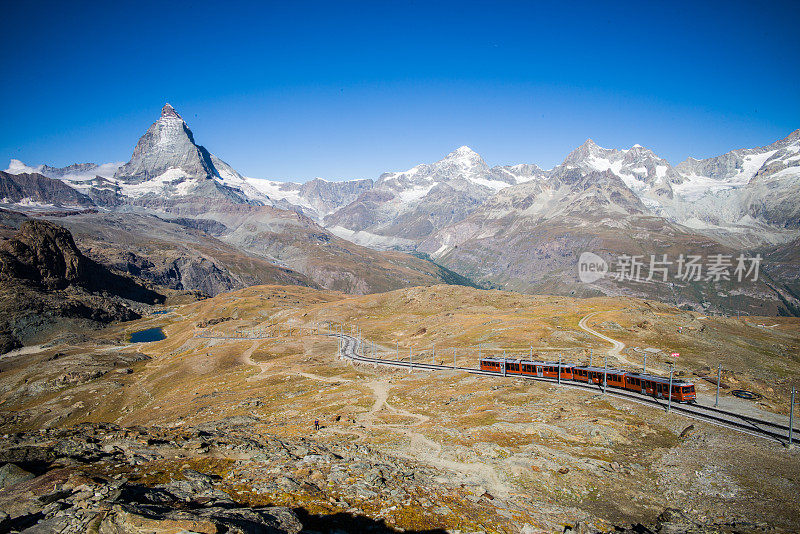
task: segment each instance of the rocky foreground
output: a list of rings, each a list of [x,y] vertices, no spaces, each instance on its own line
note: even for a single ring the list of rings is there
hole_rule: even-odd
[[[340,532],[446,531],[436,525],[457,524],[470,531],[497,530],[493,517],[499,500],[481,488],[456,484],[448,474],[413,462],[387,456],[369,448],[354,444],[326,445],[304,438],[286,439],[254,434],[252,417],[233,417],[220,422],[206,423],[190,429],[126,428],[110,424],[83,424],[73,428],[4,435],[0,447],[0,533],[13,532],[89,532],[110,533],[133,532],[271,533]],[[769,527],[747,524],[701,524],[691,521],[681,510],[666,510],[653,525],[616,526],[610,531],[662,534],[684,532],[765,532]],[[596,527],[582,522],[563,526],[564,532],[600,532]],[[529,523],[498,529],[511,532],[539,532],[541,528]]]

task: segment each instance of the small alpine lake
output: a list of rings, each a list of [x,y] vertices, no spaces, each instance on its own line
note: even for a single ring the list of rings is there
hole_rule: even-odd
[[[161,327],[155,327],[135,332],[130,335],[130,343],[141,343],[159,341],[165,339],[166,337]]]

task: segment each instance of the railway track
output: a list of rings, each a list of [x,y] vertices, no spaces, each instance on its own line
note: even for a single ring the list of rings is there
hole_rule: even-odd
[[[734,430],[749,435],[766,439],[788,445],[788,426],[700,404],[679,404],[673,401],[670,410],[690,418]],[[348,359],[359,362],[400,368],[426,370],[456,370],[478,375],[491,376],[497,378],[525,379],[559,385],[558,379],[512,374],[505,376],[499,373],[468,367],[458,367],[419,362],[373,358],[359,355],[357,351],[358,339],[345,334],[329,334],[341,338],[341,354]],[[605,394],[609,396],[644,405],[656,407],[666,410],[668,406],[668,401],[628,391],[607,388]],[[596,392],[602,392],[602,387],[581,382],[561,381],[559,386]],[[794,428],[792,443],[800,443],[800,429]]]

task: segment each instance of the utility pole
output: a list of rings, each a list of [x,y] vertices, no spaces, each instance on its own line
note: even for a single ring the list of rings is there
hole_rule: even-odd
[[[607,383],[607,355],[605,358],[604,370],[603,381],[603,392],[605,395]]]
[[[558,378],[558,385],[562,384],[561,383],[561,367],[562,357],[563,356],[559,355],[558,370],[558,374],[557,372]]]
[[[669,384],[668,401],[667,412],[670,412],[671,408],[672,390],[673,377],[673,373],[674,369],[672,363],[670,366],[670,377]]]
[[[721,363],[719,363],[718,366],[718,372],[716,388],[716,394],[714,407],[718,407],[719,397],[720,388],[721,376]]]
[[[453,365],[454,371],[457,367],[456,358],[456,350],[454,347],[453,352]]]
[[[648,353],[647,355],[646,351],[644,357],[643,374],[646,374],[646,366]]]
[[[795,401],[795,389],[796,388],[792,387],[791,394],[791,400],[789,421],[788,440],[788,448],[791,449],[793,448],[793,417]]]
[[[593,348],[590,348],[590,361],[589,366],[591,367],[593,363]]]
[[[409,369],[409,373],[411,373],[413,369],[413,364],[412,357],[413,351],[412,353],[413,347],[414,346],[410,346],[409,349],[409,364],[410,362]]]
[[[503,376],[505,377],[507,373],[506,372],[506,353],[504,349],[503,356]]]

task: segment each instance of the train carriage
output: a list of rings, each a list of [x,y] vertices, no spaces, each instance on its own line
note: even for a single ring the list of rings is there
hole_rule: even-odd
[[[626,371],[621,369],[590,366],[573,366],[573,373],[576,380],[584,382],[593,383],[599,385],[603,385],[604,377],[608,386],[624,388]]]
[[[573,380],[573,366],[569,364],[554,362],[540,362],[541,372],[540,376],[551,378],[558,378],[560,369],[561,380]]]
[[[663,377],[642,373],[627,373],[625,388],[642,394],[665,399],[670,398],[670,379],[667,377]],[[696,393],[693,383],[678,379],[672,379],[672,400],[691,403],[696,401]]]
[[[559,372],[559,362],[549,362],[491,357],[487,357],[480,360],[480,369],[494,372],[503,373],[503,368],[505,365],[505,374],[515,374],[540,377],[553,378],[558,378]],[[561,363],[560,368],[561,380],[573,380],[572,365]]]
[[[633,373],[621,369],[591,366],[575,366],[564,363],[490,357],[480,359],[480,369],[500,374],[531,376],[554,379],[561,375],[561,380],[571,380],[603,386],[604,380],[608,387],[620,388],[655,397],[665,399],[669,398],[669,378],[642,373]],[[696,393],[693,383],[675,379],[672,382],[672,400],[676,402],[696,402]]]

